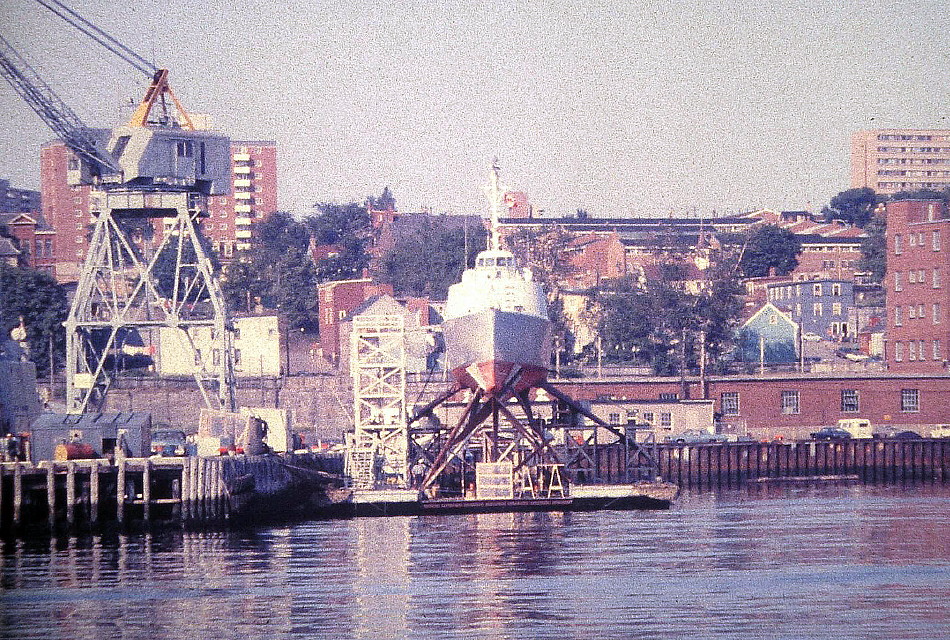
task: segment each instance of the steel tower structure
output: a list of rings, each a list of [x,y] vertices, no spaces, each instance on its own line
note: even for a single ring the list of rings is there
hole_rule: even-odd
[[[354,430],[347,442],[346,474],[357,489],[373,489],[379,481],[384,479],[390,484],[395,483],[400,489],[408,486],[408,470],[409,438],[405,400],[406,385],[405,322],[401,315],[362,315],[354,317],[351,341],[351,371],[354,387]]]

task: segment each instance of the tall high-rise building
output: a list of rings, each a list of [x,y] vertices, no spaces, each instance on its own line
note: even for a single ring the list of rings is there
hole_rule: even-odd
[[[216,250],[220,259],[225,262],[232,258],[236,249],[247,248],[254,224],[265,218],[277,208],[277,147],[275,141],[231,141],[232,192],[227,195],[209,197],[208,207],[209,217],[201,221],[201,228]],[[73,166],[78,166],[78,160],[60,140],[45,144],[41,151],[41,180],[42,210],[45,220],[56,232],[55,247],[56,263],[55,276],[61,281],[77,281],[87,249],[90,225],[94,222],[91,212],[91,188],[87,186],[69,186],[66,172]],[[156,231],[159,235],[161,230],[157,225]]]
[[[888,319],[886,361],[889,370],[910,373],[946,373],[950,346],[950,240],[950,214],[941,200],[901,200],[887,203],[886,258],[887,285],[886,304]]]
[[[851,188],[868,187],[881,194],[894,194],[899,192],[926,189],[940,190],[950,186],[950,130],[912,129],[875,129],[852,133],[851,150]]]
[[[202,224],[202,230],[212,243],[220,259],[227,261],[233,257],[235,250],[248,248],[254,225],[277,210],[277,146],[275,141],[231,141],[232,189],[229,195],[209,197],[209,216]]]

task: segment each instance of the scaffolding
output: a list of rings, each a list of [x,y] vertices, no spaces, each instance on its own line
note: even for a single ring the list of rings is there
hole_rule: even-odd
[[[353,318],[351,339],[351,370],[354,386],[354,432],[347,437],[346,473],[352,486],[359,489],[372,489],[384,486],[391,488],[407,488],[409,483],[408,472],[409,439],[405,405],[406,385],[405,318],[400,315],[364,315]]]
[[[125,356],[136,353],[162,357],[146,340],[152,341],[151,330],[169,331],[193,360],[192,373],[208,409],[234,411],[233,330],[210,259],[200,243],[194,220],[207,214],[207,197],[184,191],[149,191],[132,189],[96,193],[93,202],[96,218],[85,262],[65,326],[67,339],[66,386],[67,411],[77,413],[99,410]],[[211,352],[202,353],[195,340],[200,331],[210,332]],[[160,232],[160,242],[153,250],[149,235]],[[160,231],[154,228],[154,219],[165,220]]]

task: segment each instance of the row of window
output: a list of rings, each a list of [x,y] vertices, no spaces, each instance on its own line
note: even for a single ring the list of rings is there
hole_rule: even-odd
[[[823,303],[813,303],[812,310],[812,316],[817,317],[823,317],[825,307],[824,307]],[[831,316],[843,316],[843,308],[842,303],[831,303]],[[801,303],[796,303],[793,312],[794,317],[801,318],[803,314],[803,307]],[[772,316],[770,319],[770,324],[777,324],[778,320],[777,316]]]
[[[950,177],[950,171],[943,170],[939,171],[929,170],[925,171],[919,170],[901,170],[890,169],[886,170],[877,170],[877,176],[897,176],[920,177],[933,177],[937,178],[942,177]]]
[[[802,284],[788,285],[772,287],[773,299],[780,300],[802,296]],[[823,283],[812,283],[812,295],[816,297],[820,297],[824,295],[825,289]],[[830,296],[842,296],[842,287],[841,283],[830,283]],[[833,260],[830,266],[834,266]]]
[[[890,152],[895,153],[950,153],[950,147],[909,147],[877,146],[877,152],[886,153]]]
[[[720,396],[720,411],[725,416],[735,416],[740,415],[740,399],[739,392],[722,392]],[[800,414],[800,390],[782,390],[780,408],[782,414]],[[861,411],[860,392],[854,389],[843,389],[840,396],[841,402],[841,412],[848,413],[856,413]],[[920,412],[920,396],[919,389],[902,389],[900,397],[901,405],[901,412]]]
[[[925,232],[916,232],[908,234],[907,240],[910,247],[918,246],[923,247],[926,245]],[[941,251],[941,237],[940,230],[933,230],[931,233],[931,239],[930,246],[933,251]],[[895,234],[894,239],[894,251],[895,255],[899,255],[903,253],[903,238],[901,234]]]
[[[903,140],[907,141],[911,140],[924,141],[930,141],[935,139],[940,140],[948,140],[947,136],[935,136],[924,134],[877,134],[877,139],[882,141],[889,140]]]
[[[659,412],[659,426],[668,428],[674,426],[671,412]],[[657,426],[655,412],[643,412],[642,417],[642,421],[652,426]],[[622,417],[620,413],[608,413],[608,422],[612,425],[622,425]],[[626,420],[628,424],[636,422],[637,410],[628,410],[626,413]]]
[[[39,239],[40,238],[34,240],[35,246],[33,257],[36,258],[53,258],[53,244],[51,238]],[[25,243],[23,249],[29,257],[30,248],[29,243]]]
[[[927,345],[925,340],[910,340],[906,342],[907,361],[928,361]],[[937,361],[942,360],[942,347],[940,339],[934,339],[931,344],[931,352],[932,360]],[[901,363],[904,359],[905,351],[905,343],[901,341],[894,342],[894,360]]]
[[[949,159],[943,158],[905,158],[877,158],[877,164],[894,165],[934,165],[947,164]]]
[[[907,305],[907,319],[923,319],[927,317],[925,303]],[[932,324],[941,324],[941,310],[940,303],[931,303],[931,312]],[[902,326],[904,318],[903,307],[894,306],[894,322],[895,326]]]
[[[807,246],[802,248],[802,251],[807,253],[814,252],[846,252],[857,253],[861,250],[854,246],[839,246],[821,245],[819,246]]]
[[[927,280],[926,269],[918,269],[916,270],[911,270],[907,272],[907,280],[908,284],[926,284]],[[942,280],[940,270],[934,267],[931,274],[930,282],[933,289],[940,289]],[[895,292],[903,291],[903,272],[896,272],[893,274],[894,288]]]
[[[911,189],[940,189],[948,185],[946,182],[876,182],[876,190],[880,192],[887,192],[888,190]]]

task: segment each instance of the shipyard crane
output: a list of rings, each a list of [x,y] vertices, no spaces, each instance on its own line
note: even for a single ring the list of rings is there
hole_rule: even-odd
[[[67,322],[66,387],[67,410],[79,413],[100,408],[119,368],[116,363],[122,352],[129,353],[128,339],[147,330],[150,340],[158,332],[157,362],[177,360],[177,373],[192,374],[208,408],[234,411],[233,330],[211,262],[199,240],[197,219],[207,216],[207,196],[226,194],[230,188],[230,140],[221,134],[198,129],[169,86],[168,71],[155,66],[58,0],[35,0],[150,78],[150,85],[129,122],[106,132],[88,127],[5,39],[0,38],[0,73],[80,161],[67,170],[67,182],[72,186],[89,185],[94,227]],[[144,251],[127,233],[131,220],[153,225],[160,240],[152,252]],[[162,256],[172,256],[175,271],[171,281],[159,278],[155,268]],[[215,397],[208,392],[211,386],[218,387]],[[156,105],[161,107],[159,115],[151,113]]]

